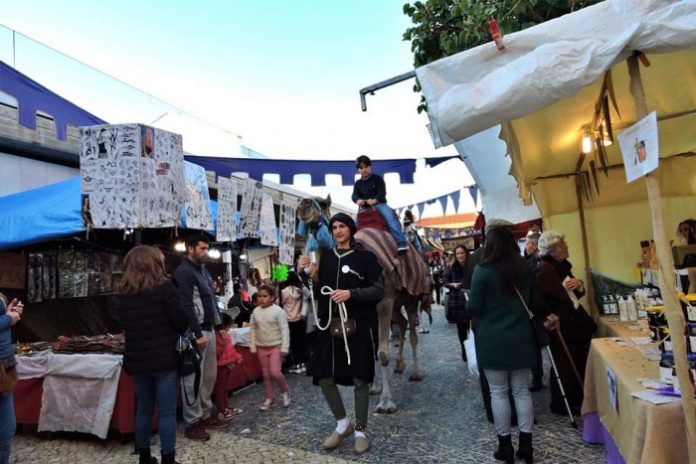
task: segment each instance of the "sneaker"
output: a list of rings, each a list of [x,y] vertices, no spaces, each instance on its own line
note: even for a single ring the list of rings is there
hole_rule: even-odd
[[[210,428],[224,428],[230,425],[228,420],[222,420],[217,417],[211,416],[209,418],[199,421],[200,426],[205,429]]]
[[[282,403],[285,408],[289,407],[291,403],[289,392],[285,392],[283,393],[282,394]]]
[[[274,408],[276,403],[275,404],[275,400],[270,399],[266,399],[265,401],[259,408],[260,411],[268,411]]]
[[[307,373],[307,369],[304,363],[300,365],[300,370],[299,374],[305,374]]]
[[[210,436],[203,427],[199,425],[200,422],[185,428],[185,437],[192,440],[197,441],[206,441],[210,439]]]

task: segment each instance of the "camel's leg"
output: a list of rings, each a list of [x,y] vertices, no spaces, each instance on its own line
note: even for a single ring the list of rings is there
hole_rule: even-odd
[[[418,316],[418,309],[419,305],[417,302],[409,313],[409,323],[411,328],[410,333],[410,342],[412,350],[413,368],[412,372],[409,378],[412,381],[419,381],[423,379],[423,375],[420,373],[417,348],[418,344],[418,335],[415,324]],[[422,324],[425,321],[421,321]]]
[[[379,403],[377,405],[376,412],[383,414],[390,414],[396,412],[398,409],[392,398],[391,385],[391,380],[389,368],[388,366],[380,365],[380,369],[382,374],[382,379],[383,385]]]
[[[389,362],[389,336],[391,320],[391,310],[393,306],[393,298],[386,297],[377,305],[379,329],[379,339],[378,358],[380,362],[380,367],[382,375],[382,390],[379,402],[375,410],[379,413],[391,413],[396,412],[397,407],[392,398],[391,385],[391,379],[388,366]]]
[[[395,314],[396,321],[399,327],[399,344],[396,358],[395,363],[394,373],[400,374],[404,372],[406,368],[405,363],[403,359],[403,355],[405,342],[405,336],[407,328],[408,320],[403,318],[400,310],[399,312]]]

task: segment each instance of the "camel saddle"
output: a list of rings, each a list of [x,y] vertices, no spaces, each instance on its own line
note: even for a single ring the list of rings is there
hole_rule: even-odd
[[[375,208],[370,208],[359,212],[358,217],[359,229],[355,236],[357,243],[374,254],[384,269],[397,272],[400,277],[402,287],[408,294],[419,297],[430,293],[429,271],[426,264],[419,252],[410,244],[407,254],[402,255],[398,254],[396,241],[388,230],[386,222]],[[381,222],[382,226],[376,226]]]

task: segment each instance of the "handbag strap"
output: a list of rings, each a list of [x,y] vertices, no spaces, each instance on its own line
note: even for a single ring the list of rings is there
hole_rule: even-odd
[[[529,309],[525,301],[516,285],[514,287],[516,292],[526,311],[530,319],[534,319],[534,315]]]

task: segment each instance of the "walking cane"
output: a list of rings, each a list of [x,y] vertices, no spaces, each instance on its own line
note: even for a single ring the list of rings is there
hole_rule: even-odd
[[[584,387],[584,383],[572,356],[560,329],[560,320],[559,323],[555,330],[568,359],[574,373],[580,385],[581,389],[585,388]]]
[[[549,359],[554,373],[567,410],[569,416],[572,424],[573,428],[578,429],[577,423],[574,417],[565,393],[560,376],[557,369],[556,364],[549,345],[547,345],[546,348]]]

